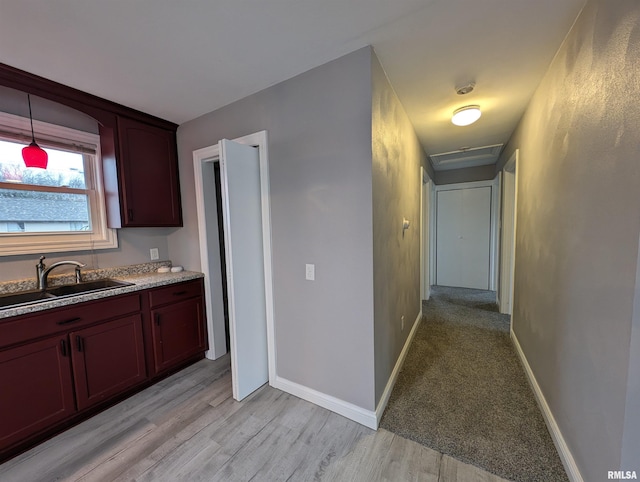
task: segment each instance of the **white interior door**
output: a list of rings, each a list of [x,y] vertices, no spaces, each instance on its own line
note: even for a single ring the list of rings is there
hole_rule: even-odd
[[[488,290],[490,281],[491,255],[491,186],[473,188],[445,190],[437,191],[436,262],[436,277],[438,285]]]
[[[228,293],[233,399],[241,400],[267,382],[269,377],[268,366],[267,332],[261,195],[259,153],[257,148],[224,139],[219,142],[220,156],[225,250]]]

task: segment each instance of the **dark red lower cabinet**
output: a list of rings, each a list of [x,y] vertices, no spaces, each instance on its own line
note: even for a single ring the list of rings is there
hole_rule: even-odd
[[[6,350],[0,352],[0,448],[9,446],[72,415],[75,411],[73,382],[71,373],[70,348],[67,335],[49,338]]]
[[[207,345],[202,298],[198,297],[170,304],[160,308],[153,309],[151,313],[153,324],[153,344],[155,368],[157,372],[168,369],[185,360],[205,350]]]
[[[69,336],[72,356],[78,410],[82,410],[111,397],[145,380],[146,374],[141,315],[137,314],[72,332]]]
[[[9,457],[107,406],[126,394],[136,390],[190,362],[201,358],[207,346],[203,296],[203,279],[198,279],[147,290],[0,319],[0,463]]]

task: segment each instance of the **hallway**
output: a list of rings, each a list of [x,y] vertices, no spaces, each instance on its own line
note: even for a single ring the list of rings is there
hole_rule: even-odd
[[[423,302],[423,319],[414,339],[381,422],[381,427],[462,461],[475,465],[510,480],[556,482],[568,480],[509,337],[509,317],[496,312],[495,292],[433,286],[431,300]]]

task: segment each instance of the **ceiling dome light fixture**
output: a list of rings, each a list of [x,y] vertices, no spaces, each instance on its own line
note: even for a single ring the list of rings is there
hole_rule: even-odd
[[[48,154],[43,149],[39,147],[35,140],[34,134],[32,112],[31,113],[30,95],[28,94],[29,115],[30,117],[32,137],[32,141],[29,146],[24,147],[22,150],[22,156],[25,163],[26,167],[32,167],[46,169],[48,162]]]
[[[468,105],[455,110],[453,113],[452,120],[451,120],[454,125],[461,126],[466,126],[472,124],[478,120],[481,116],[481,111],[479,105]]]

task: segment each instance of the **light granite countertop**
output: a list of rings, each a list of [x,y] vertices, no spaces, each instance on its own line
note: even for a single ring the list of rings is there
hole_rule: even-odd
[[[24,314],[33,313],[69,305],[123,294],[205,277],[201,272],[183,271],[175,273],[156,273],[156,266],[169,265],[170,262],[152,264],[136,265],[130,267],[112,268],[105,270],[96,270],[88,275],[87,280],[105,278],[109,278],[127,282],[133,284],[125,286],[98,291],[47,300],[13,307],[0,308],[0,320],[6,318]],[[0,292],[10,293],[15,291],[6,287],[10,283],[5,283],[5,290],[0,288]],[[24,286],[23,282],[17,281],[9,286]],[[26,289],[34,289],[29,287]]]

